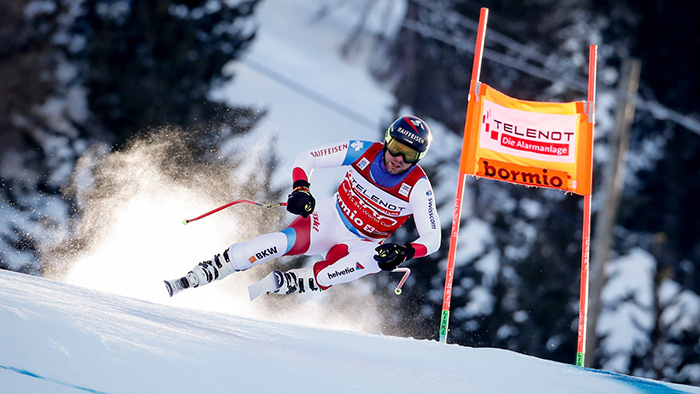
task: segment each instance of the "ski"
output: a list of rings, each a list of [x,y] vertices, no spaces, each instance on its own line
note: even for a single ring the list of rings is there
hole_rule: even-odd
[[[264,294],[267,294],[275,292],[281,288],[283,284],[284,278],[284,274],[280,271],[274,270],[264,278],[258,282],[249,286],[248,285],[249,296],[251,301],[260,296]]]

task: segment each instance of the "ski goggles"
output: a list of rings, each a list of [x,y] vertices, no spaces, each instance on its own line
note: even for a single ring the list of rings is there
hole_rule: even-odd
[[[404,144],[395,139],[391,139],[385,144],[386,148],[391,155],[395,157],[400,155],[406,163],[410,163],[412,164],[418,162],[422,158],[423,154]]]

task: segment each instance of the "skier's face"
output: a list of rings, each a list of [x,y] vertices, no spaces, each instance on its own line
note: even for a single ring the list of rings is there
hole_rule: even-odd
[[[390,174],[395,175],[400,173],[406,170],[411,167],[412,163],[406,163],[401,155],[393,156],[389,151],[385,149],[384,154],[384,162],[385,166]]]

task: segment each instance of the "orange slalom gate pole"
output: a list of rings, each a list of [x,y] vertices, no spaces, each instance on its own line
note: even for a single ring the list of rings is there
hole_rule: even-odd
[[[455,259],[459,228],[460,223],[466,174],[462,170],[464,163],[460,162],[460,170],[457,188],[450,241],[442,308],[439,335],[439,342],[446,343],[449,321],[450,305],[451,301],[454,272]],[[470,86],[470,95],[474,92],[479,81],[482,61],[485,33],[488,16],[488,8],[481,8],[473,62],[472,74]],[[462,138],[466,138],[466,128],[469,124],[465,119],[465,134]],[[464,160],[464,154],[460,160]]]
[[[591,202],[592,193],[584,196],[584,204],[582,236],[582,252],[581,271],[580,296],[576,366],[584,367],[587,329],[588,305],[589,281],[588,272],[589,274],[590,236]],[[588,112],[589,120],[592,124],[591,133],[593,133],[595,121],[595,109],[597,58],[597,45],[591,45],[589,51],[589,69],[588,92]],[[592,171],[592,157],[591,159],[591,173]],[[593,141],[593,134],[590,139]]]

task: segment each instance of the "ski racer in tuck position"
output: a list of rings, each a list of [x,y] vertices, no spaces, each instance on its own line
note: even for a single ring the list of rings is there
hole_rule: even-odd
[[[391,271],[407,260],[426,256],[438,250],[441,242],[441,228],[431,184],[418,162],[428,151],[432,138],[431,130],[424,121],[414,116],[403,116],[392,123],[386,132],[384,143],[352,140],[310,150],[297,156],[293,165],[293,190],[288,196],[287,211],[298,216],[287,228],[279,232],[264,234],[244,242],[236,243],[212,259],[198,264],[182,278],[164,281],[170,296],[190,287],[196,288],[221,279],[232,273],[245,270],[284,255],[320,255],[324,258],[311,266],[285,271],[274,271],[249,289],[251,300],[264,293],[288,294],[298,292],[325,290],[336,284],[346,283],[383,270]],[[309,180],[314,169],[350,166],[333,197],[316,203],[311,193]],[[384,243],[386,239],[406,222],[412,214],[419,236],[415,241],[404,244]]]

